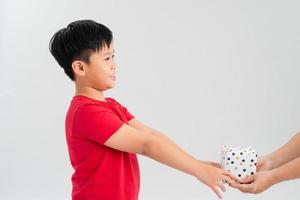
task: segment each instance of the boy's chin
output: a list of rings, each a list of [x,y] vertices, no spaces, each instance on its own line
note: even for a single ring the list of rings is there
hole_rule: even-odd
[[[111,89],[115,87],[115,83],[111,83],[113,84],[110,84],[108,89]]]

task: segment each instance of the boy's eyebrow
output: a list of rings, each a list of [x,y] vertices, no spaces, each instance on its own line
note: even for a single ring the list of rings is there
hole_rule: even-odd
[[[112,51],[114,52],[107,52],[102,55],[104,56],[109,55],[115,53],[115,50]]]

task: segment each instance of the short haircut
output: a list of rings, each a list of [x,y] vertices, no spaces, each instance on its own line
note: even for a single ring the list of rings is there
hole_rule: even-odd
[[[71,65],[74,60],[80,60],[85,62],[89,64],[89,60],[90,56],[93,52],[97,52],[105,47],[105,46],[110,47],[113,37],[111,30],[102,24],[96,22],[91,20],[79,20],[70,23],[66,28],[63,28],[56,32],[51,39],[49,45],[49,49],[51,53],[54,57],[58,63],[64,70],[68,77],[73,81],[75,80],[75,76]]]

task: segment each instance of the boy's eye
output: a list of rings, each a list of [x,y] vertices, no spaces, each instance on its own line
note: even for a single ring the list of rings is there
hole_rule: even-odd
[[[111,58],[110,57],[105,58],[105,60],[107,61]],[[115,56],[116,55],[113,55],[111,56],[112,60]]]

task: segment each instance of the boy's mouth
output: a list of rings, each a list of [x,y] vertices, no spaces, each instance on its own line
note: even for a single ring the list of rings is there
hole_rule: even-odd
[[[111,75],[110,78],[115,81],[116,79],[116,75],[114,74],[115,75]]]

